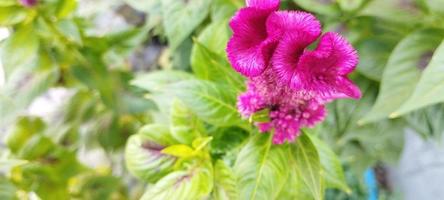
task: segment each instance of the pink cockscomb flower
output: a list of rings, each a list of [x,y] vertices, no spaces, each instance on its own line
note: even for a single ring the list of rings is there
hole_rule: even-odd
[[[36,0],[20,0],[20,2],[23,6],[30,7],[34,6],[39,2]]]
[[[246,0],[247,7],[243,8],[237,12],[230,22],[230,26],[233,31],[233,35],[227,46],[227,56],[235,70],[247,77],[253,77],[261,74],[268,65],[275,43],[272,38],[268,37],[266,29],[266,21],[271,13],[277,10],[279,6],[279,0]]]
[[[268,110],[268,122],[255,122],[260,132],[273,132],[273,143],[281,144],[286,141],[293,142],[300,133],[300,129],[304,127],[312,127],[323,120],[326,114],[325,104],[337,98],[361,98],[360,89],[350,81],[347,76],[353,71],[358,63],[358,57],[356,52],[350,44],[342,37],[335,33],[326,33],[321,36],[321,26],[319,21],[309,13],[297,11],[277,11],[279,4],[279,0],[247,0],[247,7],[238,11],[229,23],[233,31],[233,35],[227,46],[228,58],[234,69],[248,78],[248,83],[247,91],[238,97],[238,109],[242,116],[246,118],[251,117],[254,113],[264,110]],[[318,46],[313,50],[306,48],[318,40]]]

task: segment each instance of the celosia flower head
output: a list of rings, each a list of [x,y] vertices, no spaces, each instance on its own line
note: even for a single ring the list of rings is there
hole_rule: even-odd
[[[356,52],[346,40],[338,34],[329,32],[322,35],[320,22],[311,14],[298,11],[278,11],[279,0],[247,0],[246,7],[239,10],[229,23],[233,31],[233,35],[227,45],[227,52],[228,58],[234,69],[248,78],[248,83],[247,91],[238,97],[238,108],[243,117],[248,117],[261,110],[268,109],[270,122],[256,124],[261,132],[273,131],[273,143],[280,144],[286,141],[294,141],[300,133],[300,129],[304,127],[311,127],[323,120],[326,114],[324,104],[338,98],[360,98],[361,94],[359,88],[352,83],[347,77],[355,68],[358,62],[358,57]],[[306,48],[318,40],[318,46],[312,51]]]
[[[38,0],[20,0],[20,2],[23,6],[30,7],[35,6],[38,2]]]

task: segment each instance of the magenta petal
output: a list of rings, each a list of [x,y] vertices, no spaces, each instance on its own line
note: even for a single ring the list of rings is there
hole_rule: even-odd
[[[319,96],[319,98],[328,101],[338,98],[344,98],[348,97],[355,98],[360,98],[361,95],[359,89],[345,76],[354,70],[358,62],[358,58],[356,52],[347,41],[336,33],[326,33],[321,39],[317,48],[313,51],[305,51],[300,58],[297,67],[297,71],[291,79],[290,86],[295,89],[299,90],[301,89],[306,90]]]
[[[328,65],[324,65],[324,68],[330,68],[327,70],[336,71],[340,75],[346,75],[352,72],[356,67],[358,63],[358,56],[356,51],[348,41],[337,33],[327,32],[321,38],[318,46],[315,51],[315,52],[319,57],[323,57],[328,59]]]
[[[247,7],[253,7],[262,9],[277,10],[279,8],[280,0],[246,0],[246,3]]]
[[[304,32],[307,36],[305,37],[310,37],[312,41],[316,40],[321,33],[321,25],[319,21],[311,14],[305,12],[297,11],[279,11],[271,14],[267,20],[267,30],[268,34],[272,37],[279,37],[283,35],[287,32],[293,33],[294,32]]]
[[[284,35],[277,46],[273,55],[272,60],[271,58],[272,65],[281,81],[287,84],[293,76],[294,77],[297,70],[297,65],[299,61],[300,57],[303,53],[305,48],[316,39],[304,32],[294,31],[296,32],[289,32]]]
[[[265,24],[265,22],[271,11],[248,7],[242,9],[234,16],[230,22],[230,26],[233,31],[233,36],[229,41],[227,47],[227,54],[230,62],[235,70],[248,77],[253,77],[261,74],[268,65],[269,60],[272,54],[272,50],[274,46],[274,41],[268,39]]]

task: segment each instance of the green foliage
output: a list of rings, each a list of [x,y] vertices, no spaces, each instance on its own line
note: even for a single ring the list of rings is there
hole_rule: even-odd
[[[321,21],[325,30],[339,32],[349,40],[358,51],[360,60],[357,70],[351,77],[361,88],[364,97],[359,100],[339,100],[328,105],[329,114],[323,123],[310,130],[303,130],[294,144],[272,145],[270,133],[258,134],[252,123],[269,121],[268,110],[262,110],[249,119],[242,119],[236,108],[236,96],[245,90],[245,79],[231,68],[225,52],[226,44],[232,34],[228,25],[230,19],[237,10],[244,6],[244,0],[136,0],[106,1],[98,6],[85,6],[94,11],[92,15],[82,15],[81,3],[75,0],[55,0],[39,1],[34,7],[24,7],[16,0],[0,0],[0,26],[6,28],[11,35],[0,42],[0,57],[5,73],[5,83],[0,83],[0,130],[7,133],[4,144],[0,142],[0,199],[29,199],[31,194],[43,199],[230,199],[365,199],[361,178],[362,172],[378,163],[396,163],[403,145],[404,128],[411,128],[423,136],[440,136],[443,132],[443,53],[444,5],[440,0],[394,1],[374,0],[290,0],[281,2],[281,7],[292,10],[304,10],[314,13]],[[29,114],[31,105],[35,106],[36,100],[50,96],[49,91],[57,87],[67,89],[69,94],[59,103],[51,102],[57,110],[42,118]],[[96,24],[101,18],[100,10],[114,10],[120,21],[129,22],[123,28],[108,24],[106,28]],[[103,152],[105,162],[90,163],[84,159],[95,151]],[[138,56],[145,62],[139,65]]]

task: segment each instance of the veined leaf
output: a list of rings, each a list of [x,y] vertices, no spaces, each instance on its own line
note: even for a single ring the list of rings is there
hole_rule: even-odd
[[[272,135],[270,134],[258,134],[251,138],[251,141],[239,152],[234,168],[234,172],[238,180],[240,199],[253,200],[265,199],[263,200],[275,199],[279,196],[286,182],[289,172],[289,164],[287,150],[286,146],[273,146],[271,141]]]
[[[145,74],[138,75],[136,78],[131,81],[131,84],[135,86],[146,90],[152,92],[162,92],[165,88],[167,85],[181,81],[186,80],[193,79],[192,75],[188,73],[180,71],[172,71],[165,70],[161,71],[158,71]]]
[[[360,122],[362,124],[379,120],[387,117],[396,110],[410,97],[419,79],[421,73],[420,68],[424,61],[424,56],[434,51],[434,50],[442,39],[442,31],[431,29],[421,30],[409,35],[398,44],[392,53],[383,74],[382,80],[378,97],[376,102],[372,109]]]
[[[225,164],[222,160],[218,160],[215,164],[214,169],[214,188],[212,196],[214,200],[238,200],[239,198],[238,187],[236,180],[237,181],[231,168]]]
[[[240,117],[235,106],[236,98],[236,93],[229,88],[222,85],[218,85],[211,82],[200,80],[186,80],[188,81],[183,81],[170,85],[167,90],[180,99],[202,120],[218,126],[223,126],[238,125],[241,121]]]
[[[430,62],[425,69],[412,95],[396,112],[392,114],[392,117],[396,117],[403,114],[407,113],[411,111],[419,109],[429,105],[435,104],[444,101],[444,43],[443,41],[435,52]]]
[[[213,188],[213,167],[209,161],[202,161],[203,166],[196,166],[186,170],[173,172],[166,176],[160,180],[154,185],[148,187],[141,199],[142,200],[152,200],[181,199],[185,200],[192,199],[203,199],[209,196]]]
[[[163,25],[170,44],[170,48],[174,50],[184,41],[203,20],[207,17],[209,9],[208,9],[211,2],[210,0],[191,0],[187,1],[175,0],[162,0],[162,7]]]
[[[244,79],[237,73],[233,70],[227,61],[225,57],[222,57],[211,51],[202,44],[196,41],[194,46],[193,51],[191,62],[193,71],[197,77],[201,79],[215,81],[215,82],[227,84],[234,88],[236,88],[240,91],[243,90],[244,83]]]
[[[322,175],[322,168],[319,156],[316,148],[308,136],[305,133],[298,137],[296,143],[291,145],[291,150],[293,155],[300,175],[305,184],[308,188],[312,195],[315,200],[322,200],[324,197],[324,185]]]
[[[159,125],[148,125],[140,129],[141,130],[136,134],[131,136],[126,144],[125,155],[126,164],[129,171],[134,175],[145,181],[154,182],[158,180],[170,172],[177,158],[173,156],[162,153],[162,150],[168,146],[179,143],[169,134],[169,128]]]
[[[201,133],[203,130],[203,125],[201,121],[196,117],[194,113],[190,110],[179,100],[175,99],[172,104],[171,108],[170,117],[170,128],[172,136],[183,144],[187,144],[190,145],[194,139],[201,135]]]
[[[326,182],[326,187],[330,187],[340,189],[347,193],[352,193],[346,182],[343,170],[339,159],[333,151],[322,141],[316,137],[312,135],[307,134],[314,146],[316,147],[322,167],[324,172],[323,176]]]

